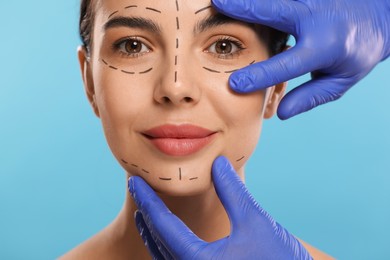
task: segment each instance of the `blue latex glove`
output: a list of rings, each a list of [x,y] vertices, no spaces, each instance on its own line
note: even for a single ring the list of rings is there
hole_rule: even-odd
[[[231,224],[231,234],[227,237],[212,243],[208,243],[198,238],[182,221],[172,214],[161,200],[142,178],[137,176],[129,178],[129,189],[139,209],[135,216],[137,227],[151,254],[156,259],[197,259],[201,260],[208,259],[295,259],[311,259],[310,255],[294,236],[272,219],[270,215],[261,208],[248,191],[229,162],[225,157],[219,157],[213,162],[212,175],[215,189],[228,214]]]
[[[234,18],[252,23],[263,24],[293,35],[296,40],[296,45],[287,51],[270,59],[243,69],[231,75],[230,82],[231,88],[240,93],[247,93],[280,83],[312,71],[312,79],[288,93],[281,102],[278,109],[278,115],[280,119],[286,119],[325,103],[338,99],[351,87],[370,72],[379,62],[387,58],[390,54],[390,0],[212,0],[214,7],[219,11]]]

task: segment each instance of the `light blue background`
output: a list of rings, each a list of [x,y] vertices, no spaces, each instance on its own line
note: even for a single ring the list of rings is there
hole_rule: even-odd
[[[79,43],[77,31],[78,0],[1,1],[0,62],[0,259],[53,259],[93,235],[112,221],[120,209],[126,190],[124,173],[113,158],[106,144],[98,119],[94,116],[84,95],[76,58],[76,47]],[[390,111],[389,107],[390,89],[390,60],[380,65],[341,100],[285,122],[274,119],[266,122],[259,148],[247,166],[248,186],[256,198],[278,221],[296,235],[340,259],[390,259],[390,136]],[[306,78],[290,81],[290,86],[296,86]]]

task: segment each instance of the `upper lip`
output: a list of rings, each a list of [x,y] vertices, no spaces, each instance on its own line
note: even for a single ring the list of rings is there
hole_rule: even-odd
[[[181,125],[164,125],[158,126],[142,132],[142,134],[149,138],[165,138],[186,139],[191,139],[204,138],[213,134],[217,132],[197,126],[189,124],[183,124]]]

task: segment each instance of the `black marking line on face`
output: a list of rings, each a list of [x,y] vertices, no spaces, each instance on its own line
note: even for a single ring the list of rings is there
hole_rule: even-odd
[[[177,71],[175,71],[175,84],[177,81]]]
[[[163,13],[161,11],[150,7],[146,7],[146,10],[148,10],[159,13]]]
[[[118,11],[116,11],[112,13],[108,16],[108,19],[115,15],[116,14],[120,12]]]
[[[132,164],[130,165],[136,168],[140,167],[139,166],[135,164]]]
[[[198,177],[194,177],[189,179],[190,181],[198,179]]]
[[[160,180],[166,181],[170,181],[173,179],[171,178],[167,178],[159,177]]]
[[[176,38],[176,49],[180,48],[179,47],[179,40],[180,39]]]
[[[120,160],[124,163],[127,164],[129,163],[123,159]]]
[[[223,72],[228,74],[230,73],[232,73],[239,70],[237,69],[229,71],[227,71]]]
[[[243,156],[239,159],[235,161],[238,162],[244,159],[246,157],[244,156]]]
[[[212,6],[209,6],[202,8],[196,11],[195,14],[195,15],[210,8],[212,8]]]
[[[175,67],[178,63],[178,56],[176,54],[175,59]]]
[[[142,169],[142,171],[149,174],[150,172],[144,169]]]
[[[179,19],[177,16],[176,19],[177,30],[180,30],[180,24]]]
[[[222,73],[219,71],[215,70],[205,67],[202,68],[210,72],[217,73]]]
[[[180,166],[179,169],[179,180],[182,180],[182,174]]]
[[[123,70],[120,71],[126,74],[135,74],[135,72],[131,72]]]
[[[153,68],[151,68],[142,72],[139,72],[139,74],[145,74],[153,70]]]
[[[179,5],[178,0],[176,0],[176,10],[179,11],[180,9],[179,10]]]
[[[252,61],[249,65],[251,65],[255,63],[257,61],[254,61],[256,60]]]
[[[129,5],[131,6],[127,6],[123,9],[137,8],[139,6],[135,5]]]
[[[103,59],[101,59],[102,62],[111,69],[116,70],[118,70],[118,68],[111,65]],[[135,72],[132,72],[124,70],[119,70],[123,73],[131,75],[135,74]],[[144,71],[138,73],[141,74],[145,74],[153,70],[153,66],[152,68],[150,68]]]

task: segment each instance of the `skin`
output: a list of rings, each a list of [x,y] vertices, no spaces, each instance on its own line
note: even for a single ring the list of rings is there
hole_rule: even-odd
[[[114,155],[126,172],[126,186],[128,177],[138,175],[144,178],[160,195],[169,208],[204,241],[213,241],[228,235],[230,231],[229,219],[213,188],[210,171],[213,160],[219,155],[224,155],[232,161],[240,178],[244,181],[244,166],[259,140],[263,119],[273,116],[286,87],[285,83],[247,95],[239,95],[231,91],[228,86],[229,71],[249,65],[253,60],[260,61],[268,58],[266,48],[252,27],[245,23],[235,22],[213,27],[201,32],[193,32],[198,22],[216,13],[210,8],[195,14],[199,10],[210,5],[210,1],[178,0],[179,12],[175,0],[167,1],[137,0],[129,1],[105,0],[97,4],[93,36],[92,52],[89,56],[83,48],[79,48],[78,56],[86,93],[94,112],[101,120],[107,141]],[[61,258],[64,259],[150,259],[149,255],[136,229],[133,217],[136,207],[127,191],[123,208],[114,221],[102,231]],[[186,156],[169,156],[155,149],[141,133],[146,130],[163,124],[192,124],[218,132],[212,142],[200,151]],[[109,20],[119,17],[141,17],[156,22],[162,31],[158,33],[141,28],[116,27],[105,30],[104,26]],[[145,43],[136,56],[129,57],[124,54],[133,39],[116,49],[112,46],[123,38],[135,36],[138,44]],[[215,45],[228,38],[227,42],[232,49],[230,55],[221,55]],[[240,51],[232,40],[240,42],[245,49]],[[310,249],[313,255],[318,252],[314,249]],[[171,178],[169,182],[160,177]],[[180,168],[181,179],[177,176]],[[124,8],[131,5],[138,7]]]

